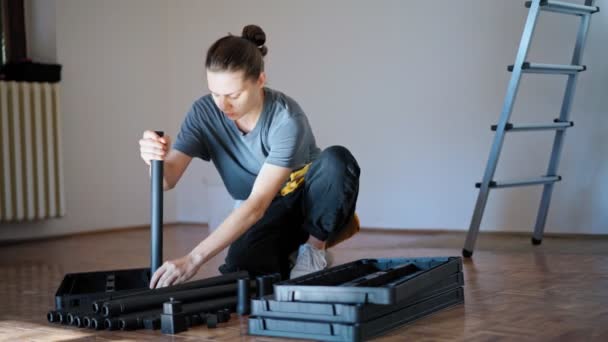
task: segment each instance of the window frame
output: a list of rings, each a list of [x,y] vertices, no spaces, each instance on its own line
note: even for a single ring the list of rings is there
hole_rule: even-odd
[[[4,0],[0,0],[0,66],[5,64],[6,62],[6,44],[4,32],[4,11]]]
[[[23,61],[27,58],[25,16],[24,0],[0,0],[0,48],[1,60],[3,64],[10,62],[19,62]]]

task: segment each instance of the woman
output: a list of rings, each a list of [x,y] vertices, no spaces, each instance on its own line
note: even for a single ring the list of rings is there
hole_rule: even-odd
[[[152,131],[145,131],[140,142],[141,157],[150,166],[150,160],[164,160],[164,190],[173,189],[193,157],[213,162],[230,194],[238,202],[234,210],[215,230],[184,257],[166,262],[156,271],[151,280],[150,288],[164,287],[185,281],[192,277],[205,262],[230,245],[225,264],[219,268],[222,273],[247,270],[252,276],[280,272],[283,278],[299,276],[328,267],[326,248],[351,236],[360,229],[355,212],[360,170],[357,162],[346,148],[335,145],[320,152],[304,112],[294,100],[281,92],[265,87],[264,58],[267,52],[265,34],[259,26],[249,25],[243,28],[242,37],[228,35],[218,40],[208,50],[206,60],[207,81],[211,94],[198,99],[187,114],[172,148],[169,136],[159,137]],[[291,268],[289,255],[298,251],[295,265]]]

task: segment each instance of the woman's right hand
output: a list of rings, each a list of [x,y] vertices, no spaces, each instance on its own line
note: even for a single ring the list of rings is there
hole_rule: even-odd
[[[166,135],[159,137],[154,131],[148,130],[143,133],[143,137],[139,140],[140,149],[140,153],[141,157],[148,166],[151,160],[164,160],[169,150],[170,146],[170,137]]]

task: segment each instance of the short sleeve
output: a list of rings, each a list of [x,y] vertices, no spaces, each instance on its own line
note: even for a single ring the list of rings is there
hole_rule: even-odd
[[[197,110],[196,106],[193,106],[187,114],[181,126],[180,130],[174,143],[173,148],[182,152],[191,157],[197,157],[206,161],[210,161],[210,155],[208,147],[205,142],[204,131],[204,122],[201,113]]]
[[[270,150],[266,160],[266,163],[289,168],[296,168],[302,166],[305,162],[304,154],[302,150],[304,147],[305,134],[309,128],[305,116],[301,115],[295,115],[287,117],[270,130],[268,139]]]

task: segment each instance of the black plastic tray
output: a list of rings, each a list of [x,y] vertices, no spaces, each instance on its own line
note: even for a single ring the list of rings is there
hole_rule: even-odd
[[[403,258],[363,259],[279,283],[274,285],[275,301],[292,301],[342,303],[356,303],[393,304],[408,299],[434,284],[462,271],[462,259],[458,257],[429,257],[425,258]]]
[[[464,293],[462,288],[458,288],[417,303],[364,323],[350,324],[323,322],[257,317],[250,317],[248,327],[249,334],[253,335],[308,339],[326,341],[345,341],[345,342],[366,340],[413,321],[454,305],[464,303]]]
[[[261,317],[312,320],[328,322],[353,323],[359,323],[371,320],[435,296],[460,287],[464,284],[463,273],[456,273],[426,289],[410,299],[391,305],[367,304],[343,304],[300,302],[294,302],[276,301],[271,298],[261,299],[252,299],[251,315]]]
[[[141,291],[149,289],[150,277],[150,268],[139,268],[137,269],[132,269],[105,271],[66,274],[55,295],[55,304],[56,310],[69,310],[81,308],[87,311],[91,310],[91,306],[94,301],[100,298],[106,297],[110,294],[115,295],[124,294]]]

